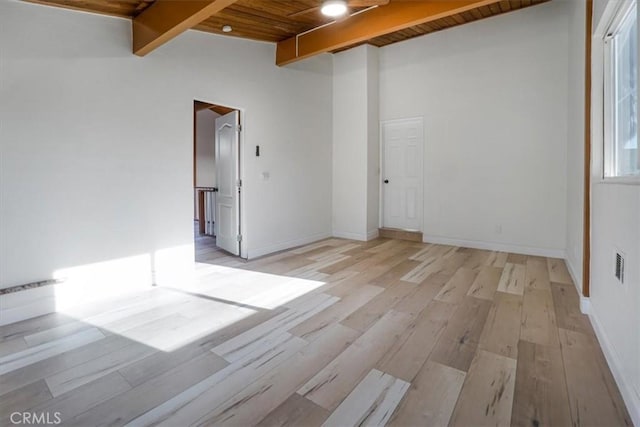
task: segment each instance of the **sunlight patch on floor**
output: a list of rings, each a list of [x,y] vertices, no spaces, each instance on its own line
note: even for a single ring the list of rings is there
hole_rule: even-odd
[[[172,351],[230,326],[259,312],[275,310],[316,291],[324,282],[257,272],[228,266],[210,265],[198,269],[196,274],[189,274],[180,281],[174,280],[172,286],[151,286],[150,266],[153,261],[148,254],[56,271],[55,276],[67,281],[56,288],[56,310],[87,324],[163,351]]]

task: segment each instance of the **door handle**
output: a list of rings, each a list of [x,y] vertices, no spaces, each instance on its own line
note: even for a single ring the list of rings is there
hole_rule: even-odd
[[[386,178],[383,182],[386,184],[390,183],[389,182],[388,178],[387,180]]]

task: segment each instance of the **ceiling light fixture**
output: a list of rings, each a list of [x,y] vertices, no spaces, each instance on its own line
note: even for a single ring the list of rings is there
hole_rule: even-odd
[[[230,25],[226,25],[222,27],[222,31],[226,33],[228,33],[232,31],[232,27]]]
[[[342,0],[326,0],[322,5],[321,9],[321,13],[326,16],[333,17],[337,17],[343,15],[347,12],[347,5],[346,1]]]

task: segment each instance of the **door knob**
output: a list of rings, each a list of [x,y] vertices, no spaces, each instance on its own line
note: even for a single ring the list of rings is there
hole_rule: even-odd
[[[385,184],[389,183],[389,181],[390,180],[386,179],[383,181]]]

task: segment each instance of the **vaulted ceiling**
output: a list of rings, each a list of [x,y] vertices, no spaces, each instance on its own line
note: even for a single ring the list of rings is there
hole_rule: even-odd
[[[324,52],[337,52],[360,44],[367,43],[380,47],[447,28],[490,17],[548,1],[540,0],[349,0],[350,15],[331,24],[335,19],[323,16],[318,9],[323,0],[198,0],[185,2],[180,0],[24,0],[47,5],[129,18],[134,21],[134,53],[143,55],[189,28],[227,36],[278,43],[277,65],[282,65]],[[227,25],[231,26],[233,31],[225,33],[222,28]],[[168,16],[176,22],[161,22]],[[137,42],[136,35],[145,32],[139,39],[145,39]]]

